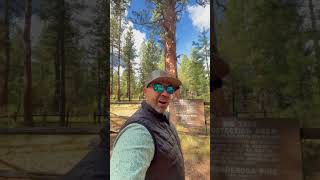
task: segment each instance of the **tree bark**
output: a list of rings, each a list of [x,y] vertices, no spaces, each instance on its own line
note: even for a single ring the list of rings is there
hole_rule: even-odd
[[[31,60],[31,42],[30,38],[31,28],[32,5],[32,0],[26,0],[25,7],[25,16],[24,37],[25,57],[25,68],[24,66],[25,71],[24,82],[25,86],[24,97],[24,122],[26,126],[33,126],[32,113],[32,81]]]
[[[66,102],[65,87],[65,49],[64,44],[65,18],[65,11],[64,0],[60,0],[59,9],[61,13],[60,12],[60,16],[59,23],[60,23],[59,27],[59,38],[58,36],[59,42],[59,59],[61,68],[60,69],[60,97],[59,104],[60,122],[60,126],[64,126],[65,124],[65,106]]]
[[[166,7],[164,15],[164,20],[162,26],[164,29],[164,43],[165,63],[165,70],[170,74],[175,77],[177,77],[176,53],[176,20],[177,20],[175,8],[176,4],[176,0],[171,0],[173,1],[168,1],[164,2],[167,3],[165,7]]]
[[[5,39],[4,43],[5,53],[5,62],[3,82],[3,87],[0,99],[0,109],[7,111],[8,99],[8,85],[9,75],[10,69],[9,71],[10,65],[10,49],[11,45],[10,40],[10,13],[9,8],[10,10],[9,1],[10,0],[5,0],[4,13],[4,23]]]

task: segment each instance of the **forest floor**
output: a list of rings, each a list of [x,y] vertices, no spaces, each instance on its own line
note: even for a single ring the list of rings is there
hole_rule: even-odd
[[[86,155],[92,148],[89,143],[94,139],[98,139],[98,135],[0,135],[0,173],[7,172],[5,171],[18,173],[27,172],[31,172],[58,175],[62,175],[66,173]],[[28,178],[22,178],[25,176],[20,176],[19,180],[30,179]],[[0,177],[0,180],[7,178]],[[14,180],[14,178],[9,178],[7,179]]]
[[[208,131],[207,134],[204,126],[201,131],[194,132],[187,128],[179,124],[176,125],[176,126],[180,139],[185,162],[186,180],[210,180],[210,145],[209,126],[207,127]],[[111,105],[110,110],[111,115],[110,116],[110,129],[113,131],[118,131],[121,126],[139,107],[139,105]],[[112,152],[112,145],[115,138],[116,134],[110,134],[110,149]],[[206,116],[207,120],[211,117]]]

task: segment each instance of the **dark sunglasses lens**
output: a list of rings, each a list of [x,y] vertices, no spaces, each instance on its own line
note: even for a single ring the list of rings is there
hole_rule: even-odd
[[[155,92],[160,93],[161,93],[165,90],[164,89],[163,85],[159,84],[154,84],[153,87]]]
[[[174,92],[174,87],[170,86],[168,86],[167,89],[167,93],[169,94],[173,94]]]

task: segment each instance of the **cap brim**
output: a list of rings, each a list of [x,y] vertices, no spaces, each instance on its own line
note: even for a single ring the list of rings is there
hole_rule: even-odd
[[[160,81],[167,81],[173,86],[176,88],[180,86],[182,84],[181,81],[175,78],[171,77],[159,77],[151,81],[147,84],[145,85],[148,85],[153,82]]]

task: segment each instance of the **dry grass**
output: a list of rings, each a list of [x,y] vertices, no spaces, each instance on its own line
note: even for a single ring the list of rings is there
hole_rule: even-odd
[[[94,138],[98,137],[94,135],[69,135],[67,136],[61,135],[3,135],[0,138],[0,159],[14,165],[31,172],[48,172],[52,173],[63,174],[70,170],[75,164],[87,154],[87,152],[91,150],[89,146],[90,141]],[[0,163],[0,169],[3,170],[14,170],[6,165]]]

